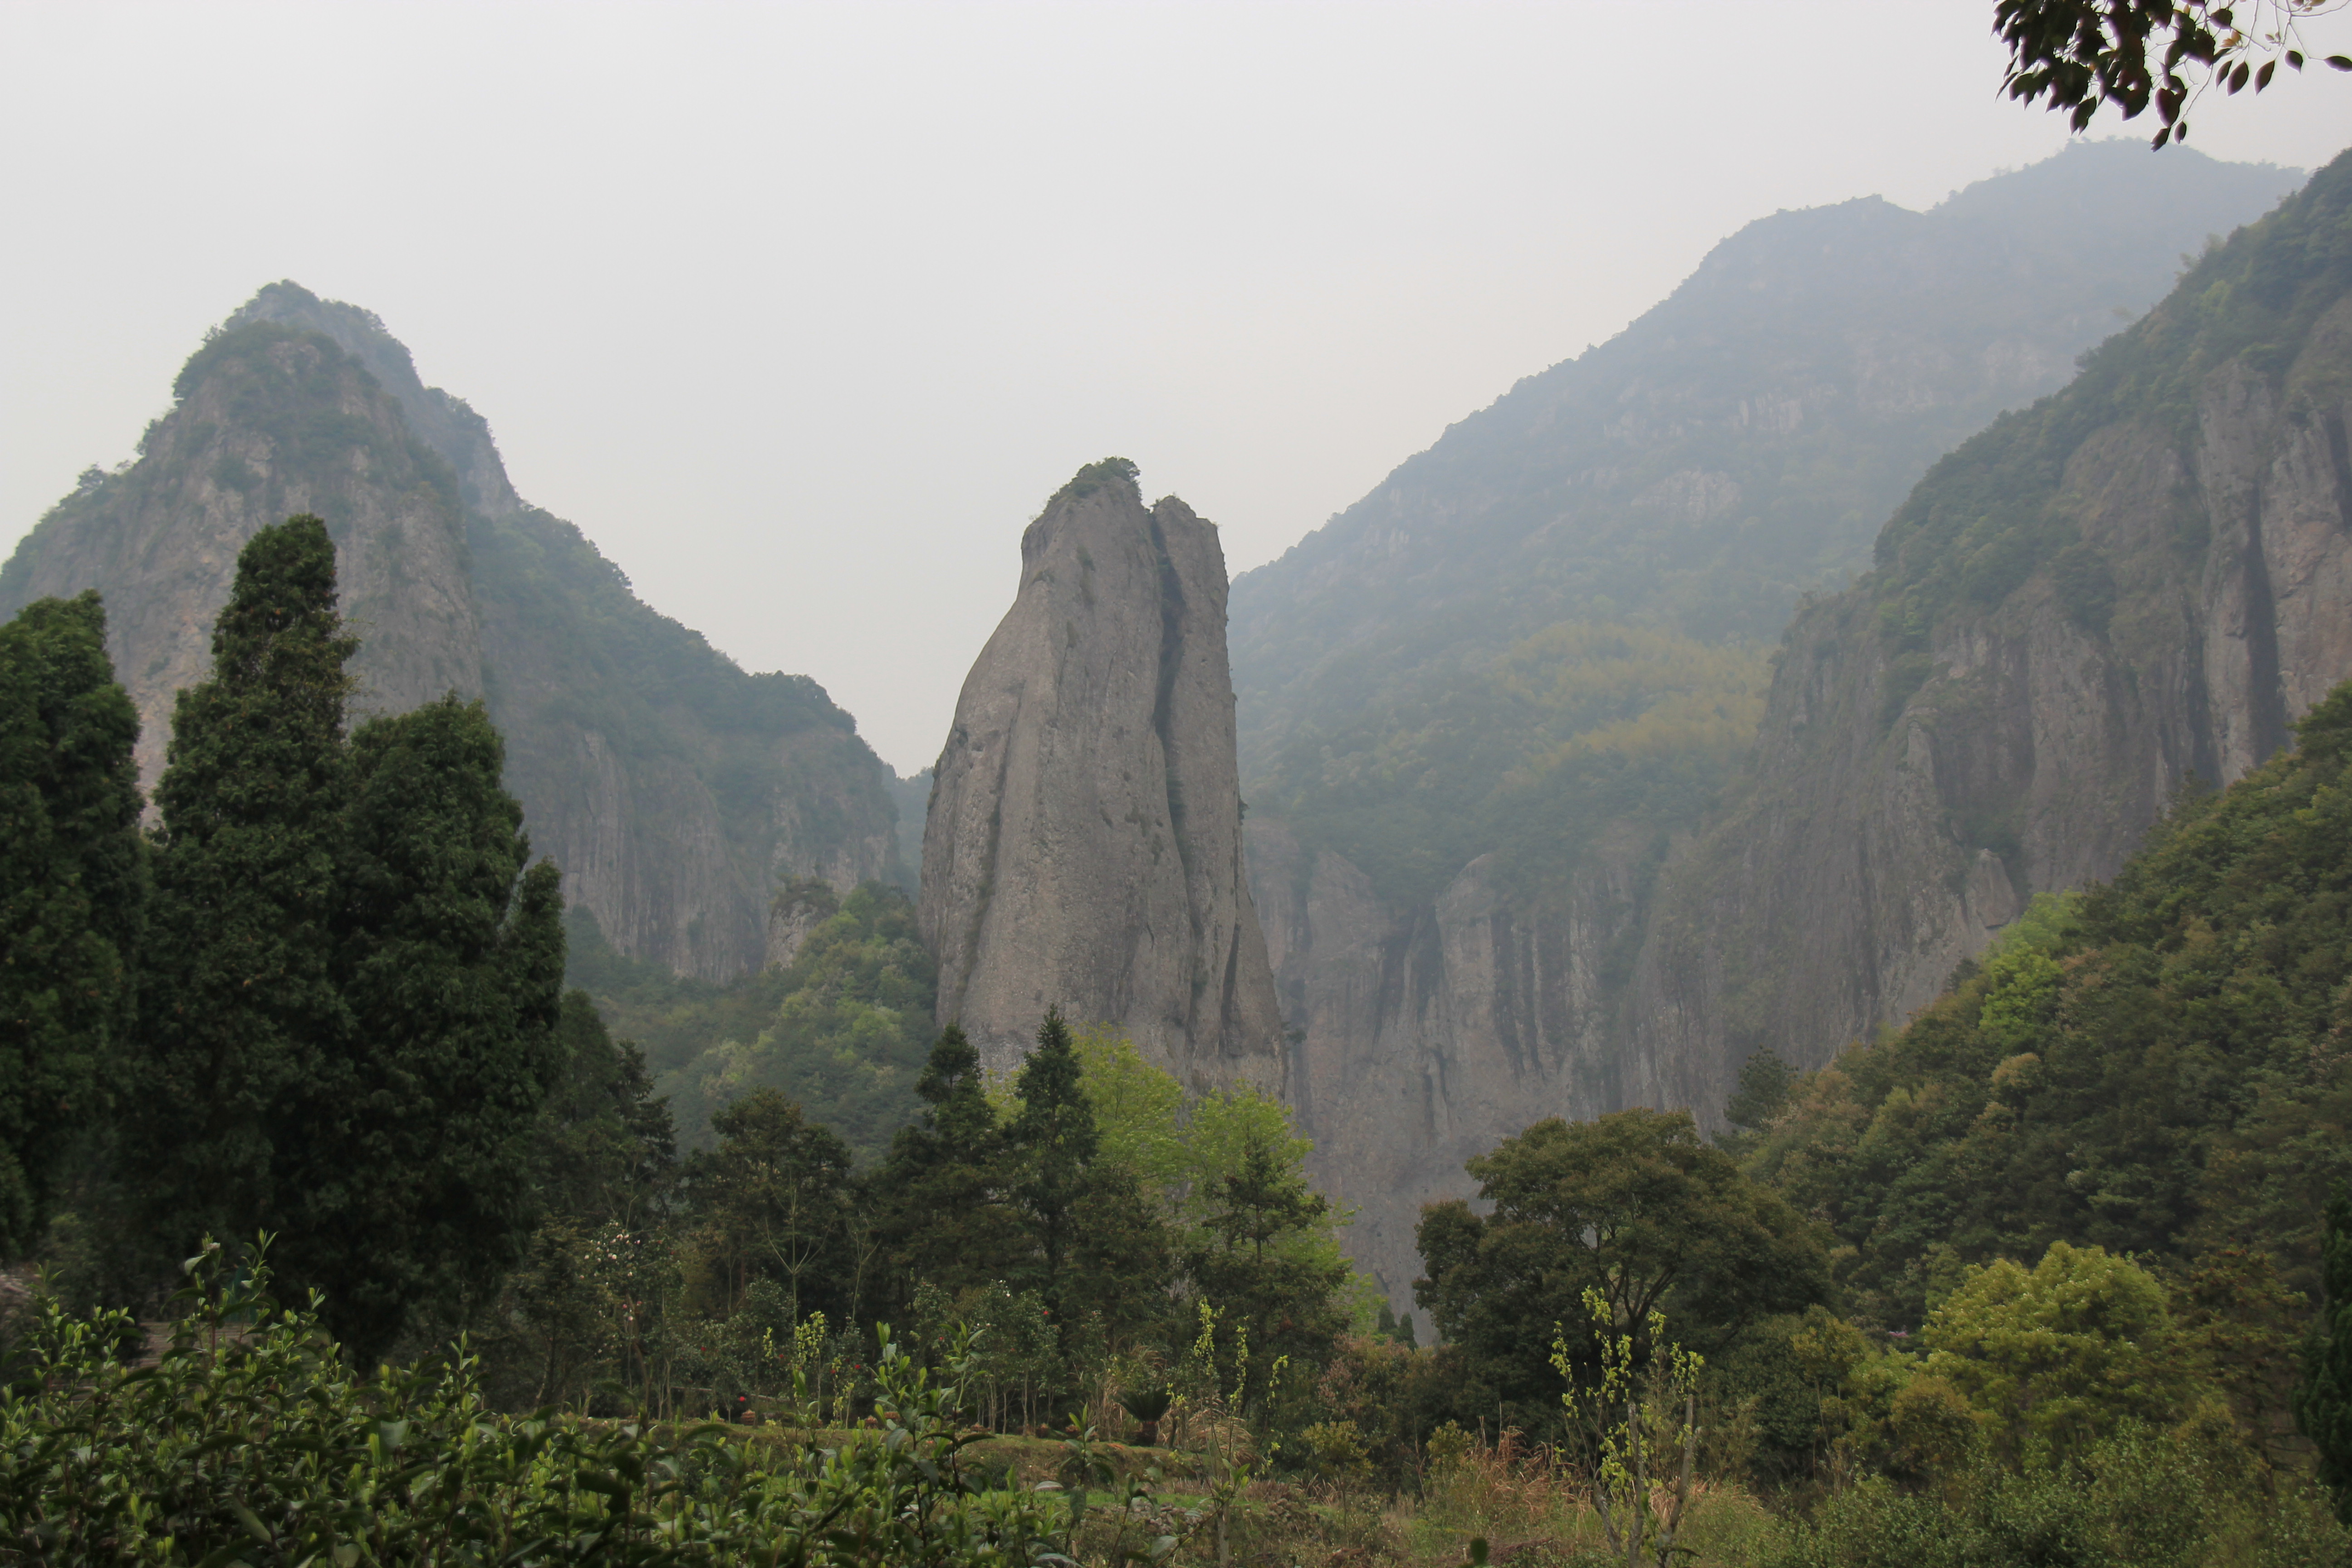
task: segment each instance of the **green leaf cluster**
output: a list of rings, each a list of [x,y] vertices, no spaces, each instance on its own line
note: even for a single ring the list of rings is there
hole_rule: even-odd
[[[444,1363],[356,1373],[312,1311],[279,1309],[266,1294],[266,1270],[225,1279],[216,1247],[197,1255],[187,1306],[152,1364],[133,1366],[113,1358],[112,1344],[134,1327],[119,1312],[78,1321],[47,1301],[0,1405],[0,1554],[54,1563],[578,1563],[1025,1564],[1057,1560],[1079,1515],[1041,1491],[983,1488],[963,1454],[973,1435],[957,1419],[956,1368],[942,1384],[882,1334],[873,1433],[831,1449],[732,1438],[721,1428],[498,1415],[484,1403],[476,1363],[461,1344]]]
[[[70,602],[41,601],[0,627],[0,1257],[22,1256],[40,1233],[69,1142],[100,1122],[116,1087],[112,1078],[136,1014],[132,975],[143,922],[146,883],[137,825],[142,805],[131,755],[139,721],[106,657],[103,611],[95,594]]]
[[[2057,1241],[2189,1262],[2236,1247],[2271,1258],[2286,1288],[2309,1292],[2318,1282],[2321,1194],[2347,1173],[2352,1071],[2346,1051],[2352,958],[2352,689],[2338,689],[2299,725],[2299,743],[2222,794],[2185,798],[2112,884],[2080,896],[2042,900],[1997,948],[1908,1026],[1801,1079],[1748,1157],[1750,1170],[1828,1222],[1838,1239],[1837,1271],[1864,1315],[1886,1325],[1917,1324],[1951,1287],[1962,1264],[2040,1258]]]
[[[1746,1176],[1728,1154],[1704,1142],[1689,1115],[1633,1109],[1577,1124],[1548,1118],[1468,1163],[1484,1212],[1459,1199],[1426,1206],[1416,1235],[1426,1273],[1413,1288],[1444,1337],[1460,1349],[1464,1374],[1479,1389],[1481,1404],[1529,1433],[1555,1434],[1559,1423],[1552,1359],[1553,1325],[1587,1319],[1585,1293],[1596,1290],[1616,1327],[1632,1335],[1643,1363],[1659,1349],[1648,1341],[1654,1314],[1673,1320],[1677,1335],[1715,1356],[1766,1320],[1827,1299],[1829,1281],[1821,1241],[1801,1217],[1770,1188]]]

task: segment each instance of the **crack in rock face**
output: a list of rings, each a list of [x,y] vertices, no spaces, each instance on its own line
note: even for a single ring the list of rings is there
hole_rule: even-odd
[[[939,1020],[960,1023],[993,1069],[1018,1064],[1048,1006],[1058,1005],[1074,1025],[1106,1024],[1125,1031],[1147,1056],[1196,1089],[1244,1080],[1280,1089],[1285,1052],[1271,971],[1244,871],[1233,697],[1225,645],[1226,573],[1216,530],[1173,497],[1145,507],[1129,466],[1115,460],[1090,468],[1057,494],[1024,536],[1019,595],[967,678],[939,765],[925,833],[919,910],[922,933],[940,958]]]

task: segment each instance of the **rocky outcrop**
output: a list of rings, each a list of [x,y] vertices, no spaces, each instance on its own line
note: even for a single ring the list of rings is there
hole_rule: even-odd
[[[939,1018],[960,1023],[994,1067],[1018,1061],[1049,1005],[1076,1022],[1106,1022],[1124,1028],[1147,1055],[1197,1088],[1242,1079],[1273,1087],[1283,1078],[1282,1031],[1263,940],[1245,883],[1225,631],[1226,574],[1215,529],[1171,497],[1145,509],[1130,466],[1115,458],[1080,472],[1023,535],[1020,591],[966,679],[936,772],[924,839],[919,927],[940,960]]]
[[[1281,823],[1251,819],[1247,859],[1284,1014],[1296,1031],[1289,1094],[1317,1145],[1309,1164],[1318,1186],[1358,1216],[1345,1236],[1349,1254],[1402,1310],[1412,1310],[1411,1283],[1422,1270],[1413,1233],[1422,1204],[1465,1194],[1464,1161],[1491,1149],[1499,1137],[1549,1115],[1583,1119],[1624,1103],[1617,1053],[1626,931],[1635,929],[1654,868],[1637,835],[1609,843],[1569,883],[1529,896],[1494,855],[1479,857],[1427,902],[1402,905],[1382,899],[1364,873],[1334,851],[1307,852]]]
[[[226,321],[226,331],[252,323],[271,323],[323,336],[343,350],[398,402],[410,431],[451,467],[462,509],[478,517],[499,517],[522,510],[523,503],[511,486],[487,421],[462,398],[422,383],[408,349],[391,335],[375,313],[344,302],[322,300],[290,281],[267,285]]]
[[[1391,738],[1452,700],[1446,661],[1470,668],[1534,624],[1602,616],[1721,639],[1778,629],[1807,584],[1869,565],[1873,536],[1942,450],[2064,381],[2077,354],[2166,292],[2180,251],[2258,214],[2289,184],[2282,172],[2136,161],[2125,148],[2076,148],[2050,164],[1985,183],[1927,215],[1870,202],[1763,220],[1719,247],[1675,296],[1612,342],[1520,384],[1284,559],[1235,583],[1234,655],[1250,800],[1250,871],[1286,1017],[1304,1030],[1292,1071],[1321,1181],[1360,1211],[1348,1245],[1404,1309],[1420,1263],[1411,1236],[1422,1202],[1470,1191],[1461,1161],[1545,1115],[1588,1116],[1634,1102],[1691,1106],[1713,1119],[1746,1052],[1765,1042],[1806,1063],[1923,999],[2040,889],[2076,886],[2117,866],[2185,772],[2273,745],[2294,699],[2210,695],[2229,669],[2253,671],[2263,637],[2246,543],[2205,546],[2204,494],[2231,466],[2180,434],[2226,417],[2263,426],[2236,443],[2257,465],[2221,489],[2287,505],[2268,451],[2282,432],[2280,365],[2267,371],[2271,410],[2226,374],[2139,425],[2091,437],[2069,484],[2109,488],[2100,541],[2043,540],[2042,574],[1995,613],[1980,604],[1888,642],[1886,600],[1843,595],[1808,600],[1776,668],[1763,743],[1714,826],[1704,812],[1586,812],[1543,868],[1479,846],[1414,886],[1380,878],[1362,824],[1412,823],[1411,793],[1384,816],[1364,810],[1363,780],[1409,776]],[[2306,542],[2270,570],[2283,598],[2334,594],[2332,558]],[[2281,624],[2280,669],[2329,622],[2321,614]],[[1938,718],[1886,727],[1889,694]],[[2305,474],[2295,514],[2325,512],[2325,489]]]
[[[0,605],[9,614],[33,599],[100,588],[106,603],[110,656],[142,717],[138,758],[142,785],[151,790],[163,765],[175,693],[210,672],[212,620],[227,595],[241,547],[262,527],[300,511],[324,516],[337,547],[343,614],[362,637],[354,711],[398,711],[448,692],[483,694],[481,626],[466,566],[465,524],[448,469],[408,430],[398,401],[330,341],[274,324],[217,333],[193,357],[175,384],[175,406],[143,435],[137,461],[110,477],[93,472],[45,518],[0,574]]]
[[[746,674],[692,631],[637,601],[626,580],[573,526],[522,502],[509,482],[487,423],[461,400],[422,384],[406,352],[371,313],[280,282],[263,289],[197,353],[177,381],[175,406],[149,430],[136,462],[112,475],[92,473],[33,531],[0,574],[0,615],[38,596],[98,587],[106,598],[115,666],[142,711],[142,773],[151,786],[163,763],[173,693],[208,670],[211,621],[227,595],[237,552],[257,529],[298,510],[318,511],[337,541],[345,612],[362,636],[359,711],[396,710],[452,690],[484,699],[507,743],[507,784],[522,801],[534,849],[563,868],[567,900],[588,910],[618,951],[707,979],[729,980],[770,958],[772,900],[791,879],[816,877],[843,890],[868,879],[902,879],[890,774],[821,689],[803,676]]]
[[[1747,1054],[1766,1045],[1804,1067],[1923,1005],[2036,893],[2110,878],[2182,786],[2231,783],[2289,741],[2289,726],[2352,670],[2352,154],[2279,215],[2238,237],[2062,396],[1987,434],[1939,467],[1887,529],[1877,573],[1801,616],[1786,639],[1754,768],[1721,819],[1673,872],[1634,980],[1627,1092],[1652,1102],[1719,1107]],[[2041,556],[2009,570],[2016,586],[1970,594],[1972,569],[2039,531]],[[1990,505],[2019,518],[2027,536],[1951,524]]]

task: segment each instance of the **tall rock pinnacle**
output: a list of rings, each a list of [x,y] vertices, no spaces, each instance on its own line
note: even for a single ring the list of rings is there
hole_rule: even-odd
[[[1266,950],[1244,875],[1233,698],[1225,643],[1226,574],[1216,530],[1172,496],[1145,509],[1129,462],[1111,458],[1081,470],[1024,534],[1020,592],[966,679],[938,770],[924,839],[919,919],[940,960],[939,1018],[961,1023],[992,1067],[1014,1063],[1052,1004],[1076,1023],[1106,1022],[1124,1028],[1145,1053],[1196,1088],[1244,1079],[1273,1089],[1284,1079],[1282,1027]]]

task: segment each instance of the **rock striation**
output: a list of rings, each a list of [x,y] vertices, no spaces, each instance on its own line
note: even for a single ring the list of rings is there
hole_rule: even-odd
[[[1986,182],[1925,215],[1871,201],[1764,219],[1721,245],[1672,298],[1611,342],[1520,383],[1281,560],[1234,583],[1234,642],[1252,879],[1286,1018],[1302,1032],[1291,1072],[1324,1187],[1360,1212],[1348,1246],[1404,1310],[1420,1264],[1412,1234],[1423,1202],[1471,1190],[1461,1162],[1542,1116],[1587,1117],[1631,1103],[1688,1104],[1715,1116],[1745,1053],[1765,1041],[1808,1063],[1916,1003],[2037,889],[2071,886],[2114,868],[2178,781],[2144,739],[2116,749],[2081,738],[2140,725],[2101,704],[2178,701],[2164,746],[2192,755],[2206,657],[2108,671],[2074,696],[2053,641],[2023,686],[1969,689],[2005,726],[2072,710],[2044,745],[2081,748],[2080,766],[2044,757],[2046,859],[2009,851],[2010,794],[1959,784],[1985,739],[1956,729],[1934,749],[1941,786],[1882,773],[1881,695],[1849,684],[1895,661],[1905,680],[1940,648],[1882,646],[1878,603],[1804,594],[1871,567],[1874,538],[1942,452],[2066,383],[2077,356],[2171,289],[2180,253],[2258,216],[2294,185],[2292,171],[2145,160],[2121,145],[2077,145],[2050,163]],[[1796,610],[1798,629],[1773,669],[1762,748],[1741,766],[1720,817],[1704,803],[1601,805],[1574,828],[1552,819],[1546,862],[1485,843],[1416,868],[1394,841],[1412,831],[1413,795],[1381,781],[1412,777],[1429,759],[1401,742],[1466,689],[1447,665],[1475,672],[1542,627],[1605,618],[1718,643],[1775,637]],[[2175,642],[2204,646],[2203,554],[2173,568]],[[1825,762],[1829,690],[1853,728],[1843,771]],[[2014,647],[1979,623],[1971,658],[2014,661]],[[2176,407],[2171,470],[2206,472],[2212,461],[2179,443]],[[2136,598],[2111,617],[2118,637],[2156,612]],[[2122,544],[2067,558],[2095,577]],[[1918,688],[1957,726],[1959,702]]]
[[[2352,153],[2345,155],[2278,212],[2207,257],[2150,316],[2100,351],[2066,392],[1994,426],[1937,466],[1880,536],[1878,566],[1850,591],[1809,606],[1784,638],[1756,759],[1722,814],[1669,875],[1634,975],[1625,1090],[1650,1102],[1719,1107],[1748,1053],[1766,1045],[1804,1068],[1923,1005],[2034,895],[2112,877],[2180,788],[2231,783],[2291,740],[2289,725],[2352,673]]]
[[[211,627],[243,545],[260,527],[299,510],[321,514],[337,543],[345,611],[361,634],[359,712],[398,710],[452,690],[484,699],[507,743],[507,784],[523,802],[534,849],[563,868],[566,894],[622,952],[715,981],[751,972],[792,938],[775,896],[792,879],[817,877],[844,890],[867,879],[902,879],[891,775],[819,687],[803,676],[746,674],[694,632],[647,607],[578,530],[516,496],[485,420],[461,400],[421,382],[406,350],[368,312],[282,282],[264,289],[206,341],[175,381],[175,404],[143,437],[137,459],[110,475],[94,470],[28,534],[0,574],[0,616],[37,597],[99,588],[106,601],[114,665],[142,711],[142,779],[151,788],[163,766],[174,694],[208,668]]]
[[[919,920],[940,964],[939,1019],[961,1023],[992,1067],[1017,1063],[1049,1005],[1076,1021],[1121,1026],[1148,1056],[1197,1088],[1243,1079],[1277,1088],[1283,1079],[1283,1031],[1265,950],[1245,880],[1225,623],[1226,574],[1216,530],[1173,497],[1145,508],[1130,464],[1114,458],[1080,471],[1024,533],[1019,593],[969,674],[936,769],[924,838]]]

